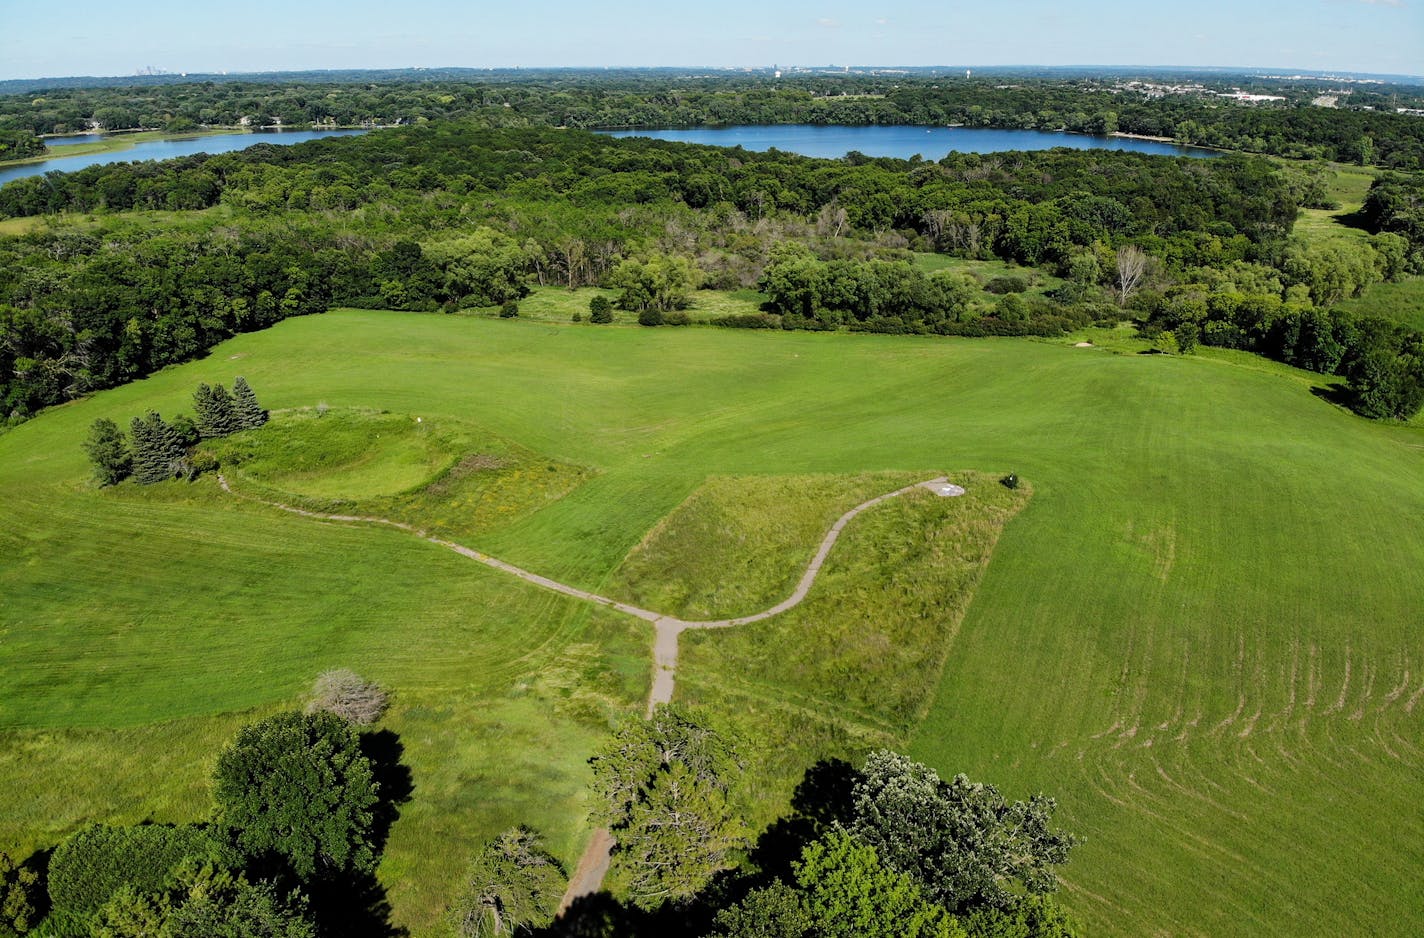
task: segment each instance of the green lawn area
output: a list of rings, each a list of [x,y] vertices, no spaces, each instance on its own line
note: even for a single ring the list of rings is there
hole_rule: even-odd
[[[1424,331],[1424,276],[1413,276],[1397,283],[1381,282],[1367,287],[1361,296],[1343,301],[1336,307],[1363,316],[1374,316],[1397,321],[1416,329]]]
[[[1061,822],[1088,838],[1065,870],[1064,901],[1094,934],[1410,934],[1423,930],[1424,640],[1424,428],[1369,423],[1308,392],[1315,378],[1244,356],[1111,354],[1049,342],[594,326],[546,321],[347,310],[290,321],[222,344],[207,358],[45,413],[0,437],[0,770],[0,849],[24,854],[89,821],[188,820],[207,811],[206,778],[220,746],[245,721],[297,701],[321,669],[349,666],[395,691],[390,717],[415,781],[380,870],[399,923],[429,935],[474,844],[516,821],[538,826],[568,863],[586,836],[587,759],[616,715],[639,712],[648,687],[650,634],[643,623],[526,585],[396,530],[302,519],[221,492],[213,481],[95,490],[78,444],[94,418],[189,410],[192,387],[244,375],[279,418],[269,437],[303,447],[302,407],[389,417],[396,436],[363,449],[338,428],[312,455],[341,454],[304,479],[286,460],[237,466],[244,485],[407,512],[509,562],[586,588],[717,610],[763,602],[814,547],[825,519],[907,475],[954,473],[974,482],[964,500],[907,497],[866,512],[849,527],[804,606],[752,629],[687,636],[678,692],[756,736],[747,788],[759,819],[771,818],[805,760],[897,744],[946,773],[965,772],[1016,797],[1041,789],[1059,798]],[[1014,470],[1033,490],[1022,503],[993,480]],[[460,475],[454,469],[473,454],[503,462]]]

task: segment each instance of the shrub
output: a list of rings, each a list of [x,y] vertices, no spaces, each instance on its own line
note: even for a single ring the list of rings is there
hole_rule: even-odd
[[[671,312],[663,315],[663,323],[672,326],[686,326],[690,324],[692,320],[689,314],[680,312]]]
[[[388,706],[388,694],[379,684],[366,681],[350,669],[337,669],[327,671],[318,676],[314,685],[312,698],[307,705],[307,714],[323,711],[330,712],[356,725],[369,725],[379,719]]]
[[[482,849],[465,875],[464,885],[453,907],[452,917],[457,933],[464,938],[527,933],[550,923],[567,881],[558,860],[546,851],[538,835],[527,827],[518,827],[505,832]]]
[[[221,848],[205,829],[193,826],[144,825],[129,827],[112,827],[100,824],[78,831],[58,846],[49,862],[48,887],[55,914],[62,919],[86,918],[104,906],[115,893],[128,886],[140,894],[161,892],[167,886],[172,873],[185,859],[194,858],[205,861],[216,861],[222,858]]]
[[[40,878],[38,872],[28,864],[16,865],[7,854],[0,852],[0,935],[22,934],[28,931],[40,918]]]
[[[583,316],[581,312],[576,311],[572,314],[571,321],[575,323],[579,323],[583,321]]]
[[[589,303],[590,315],[590,322],[597,324],[605,324],[613,322],[613,304],[606,296],[598,295],[592,298]]]
[[[661,326],[664,322],[664,316],[662,312],[654,307],[649,307],[640,311],[638,317],[639,324],[645,326]]]
[[[998,295],[1024,293],[1028,288],[1028,284],[1025,278],[1017,275],[1007,275],[993,278],[984,286],[984,290],[989,293]]]
[[[501,305],[499,314],[500,318],[516,318],[519,314],[519,306],[516,300],[507,300]]]

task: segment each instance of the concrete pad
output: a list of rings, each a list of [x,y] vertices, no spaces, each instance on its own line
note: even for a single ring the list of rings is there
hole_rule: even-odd
[[[941,497],[956,497],[961,496],[966,493],[964,488],[944,480],[935,480],[930,482],[921,483],[921,486]]]

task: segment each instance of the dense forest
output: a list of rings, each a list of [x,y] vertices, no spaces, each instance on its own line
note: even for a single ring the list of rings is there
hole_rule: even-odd
[[[1420,106],[1424,89],[1408,86],[1352,85],[1341,93],[1324,83],[1217,77],[1170,86],[1189,90],[1164,94],[1160,84],[1099,77],[1056,78],[791,73],[778,80],[766,75],[665,75],[655,71],[607,74],[511,71],[476,78],[407,76],[400,80],[345,80],[306,76],[279,83],[249,80],[51,88],[0,97],[0,137],[146,128],[179,131],[211,126],[373,126],[440,120],[473,121],[487,127],[553,127],[590,128],[793,123],[856,125],[881,124],[952,125],[1160,136],[1189,144],[1299,158],[1321,158],[1411,170],[1424,169],[1424,118],[1395,113],[1396,106]],[[1222,96],[1243,85],[1284,98],[1279,102],[1243,103]],[[1315,106],[1311,101],[1328,91],[1334,107]]]
[[[1093,322],[1135,317],[1150,331],[1168,330],[1187,348],[1199,342],[1253,350],[1319,371],[1356,377],[1356,408],[1372,416],[1407,417],[1419,409],[1421,363],[1417,337],[1385,323],[1363,327],[1345,314],[1329,313],[1331,353],[1303,353],[1280,335],[1317,334],[1316,319],[1369,283],[1424,270],[1418,183],[1403,175],[1379,181],[1366,218],[1379,232],[1369,243],[1321,248],[1290,237],[1298,207],[1324,198],[1319,177],[1246,155],[1196,161],[1116,152],[1067,150],[987,155],[953,154],[938,163],[857,157],[826,160],[552,130],[493,130],[458,123],[433,123],[365,135],[154,163],[115,164],[21,179],[0,189],[0,215],[100,214],[101,228],[62,224],[0,241],[0,405],[12,422],[52,404],[192,358],[232,334],[339,305],[449,311],[516,301],[534,284],[618,287],[624,308],[675,310],[691,287],[762,288],[768,315],[724,324],[975,335],[1052,335]],[[1022,297],[1010,285],[992,308],[969,303],[962,274],[925,274],[908,264],[911,250],[1045,267],[1068,281],[1049,297]],[[219,207],[224,213],[185,215],[157,234],[116,214],[132,209],[199,210]],[[1364,401],[1361,368],[1385,359],[1393,370]]]

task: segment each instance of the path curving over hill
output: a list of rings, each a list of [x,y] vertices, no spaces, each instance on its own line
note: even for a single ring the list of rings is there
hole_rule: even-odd
[[[796,607],[805,599],[844,528],[860,513],[886,501],[923,487],[944,495],[938,487],[948,481],[941,476],[871,498],[847,511],[831,526],[791,594],[785,600],[765,610],[746,616],[713,620],[683,620],[626,603],[547,578],[468,547],[437,537],[411,524],[374,516],[327,514],[234,492],[225,477],[219,472],[217,482],[226,493],[301,516],[326,521],[384,525],[406,531],[426,541],[537,586],[581,600],[602,605],[650,622],[654,628],[654,675],[645,712],[650,717],[655,707],[673,700],[680,633],[690,630],[730,628],[766,620]],[[559,907],[560,914],[577,898],[599,891],[608,868],[615,842],[607,828],[596,829],[578,864]]]

